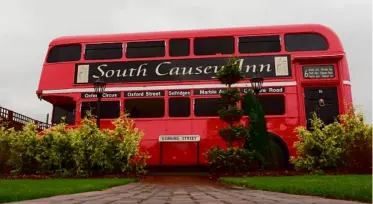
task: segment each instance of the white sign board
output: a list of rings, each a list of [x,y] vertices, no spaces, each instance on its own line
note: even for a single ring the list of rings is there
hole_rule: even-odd
[[[199,142],[200,140],[200,136],[198,135],[162,135],[160,136],[159,137],[159,142]]]
[[[78,65],[77,78],[77,83],[88,83],[89,75],[89,65]]]

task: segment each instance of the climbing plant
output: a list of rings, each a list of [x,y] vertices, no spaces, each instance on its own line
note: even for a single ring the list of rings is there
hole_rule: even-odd
[[[245,137],[247,130],[247,128],[243,125],[238,124],[242,117],[244,113],[238,106],[238,102],[242,99],[240,91],[236,88],[232,88],[232,85],[238,82],[244,78],[244,77],[239,68],[236,58],[230,58],[227,64],[219,70],[216,74],[216,78],[223,84],[227,85],[226,89],[220,93],[223,105],[222,109],[218,111],[221,120],[222,120],[228,124],[228,127],[219,129],[219,134],[227,143],[228,147],[232,147],[232,143],[237,140]]]

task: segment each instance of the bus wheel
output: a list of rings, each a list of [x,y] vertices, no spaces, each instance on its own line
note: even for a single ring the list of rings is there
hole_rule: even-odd
[[[272,161],[270,162],[273,164],[270,168],[274,170],[281,170],[288,169],[289,167],[289,152],[287,147],[284,141],[278,136],[274,134],[270,133],[273,136],[270,145],[270,156]]]

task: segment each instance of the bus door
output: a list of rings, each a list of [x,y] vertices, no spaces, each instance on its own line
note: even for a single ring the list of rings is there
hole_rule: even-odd
[[[168,166],[189,166],[198,164],[197,157],[198,153],[198,143],[199,139],[198,135],[192,135],[192,126],[191,113],[192,101],[190,97],[190,91],[175,91],[169,90],[168,95],[166,112],[168,117],[165,118],[165,130],[163,134],[159,136],[160,154],[160,164]]]
[[[340,85],[339,66],[338,59],[309,59],[307,60],[302,63],[298,64],[299,68],[297,70],[299,75],[302,75],[298,79],[302,85],[301,87],[303,92],[303,98],[305,106],[304,109],[305,113],[306,125],[307,129],[312,130],[311,121],[313,113],[314,113],[327,125],[334,122],[337,118],[340,113],[340,102],[339,98],[340,94],[339,85]]]
[[[146,161],[149,166],[159,165],[160,161],[160,156],[161,154],[159,144],[159,136],[166,133],[166,123],[165,119],[166,115],[166,103],[167,99],[163,97],[165,93],[162,91],[129,91],[124,93],[125,98],[124,101],[124,112],[130,115],[128,116],[134,119],[136,128],[139,128],[144,134],[140,145],[141,151],[148,152],[151,157]]]
[[[319,118],[323,121],[325,125],[329,124],[334,122],[336,118],[339,114],[339,109],[338,100],[337,87],[314,87],[310,88],[306,87],[304,90],[305,103],[305,107],[307,122],[307,129],[311,129],[311,121],[313,112],[315,112]]]

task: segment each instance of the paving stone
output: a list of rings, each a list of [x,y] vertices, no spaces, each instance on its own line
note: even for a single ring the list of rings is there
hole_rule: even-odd
[[[119,201],[112,202],[109,204],[136,204],[140,202],[133,200],[123,200]]]
[[[142,204],[162,204],[169,203],[164,200],[146,200],[148,201],[139,202]]]
[[[305,196],[293,195],[281,193],[256,190],[223,188],[215,185],[183,184],[168,184],[144,183],[138,182],[116,187],[102,191],[98,191],[67,195],[63,195],[40,199],[17,202],[14,203],[32,204],[30,203],[41,204],[45,204],[49,203],[56,204],[74,204],[81,203],[102,204],[106,203],[115,204],[128,204],[132,203],[155,204],[174,204],[195,203],[207,204],[211,203],[218,204],[248,204],[252,203],[261,204],[269,204],[273,203],[280,204],[293,204],[297,203],[306,204],[358,204],[359,202],[330,199],[312,196]]]

